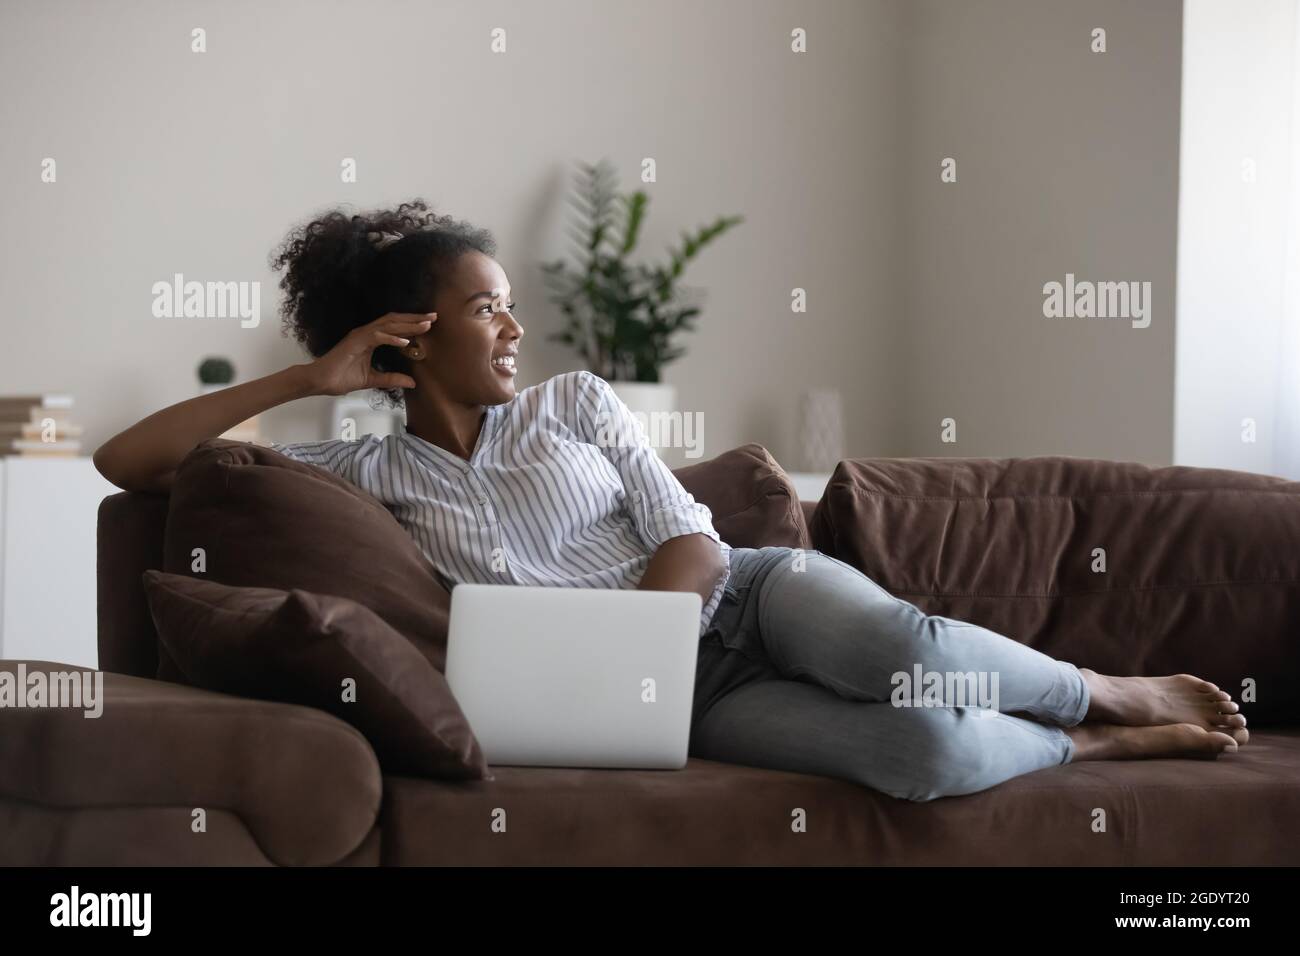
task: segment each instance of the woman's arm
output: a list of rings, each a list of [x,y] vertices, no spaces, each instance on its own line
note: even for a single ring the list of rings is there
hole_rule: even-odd
[[[696,591],[706,604],[727,569],[721,550],[721,538],[713,527],[709,509],[692,497],[653,448],[636,418],[604,380],[585,370],[576,375],[575,384],[579,387],[577,432],[599,448],[619,473],[628,497],[628,509],[637,532],[651,553],[651,560],[636,588],[647,590]]]
[[[707,535],[700,532],[674,537],[664,542],[654,553],[647,568],[636,588],[641,590],[698,592],[706,605],[726,570],[719,545]]]
[[[255,415],[291,400],[316,395],[340,395],[366,388],[416,387],[411,376],[380,372],[371,367],[371,354],[379,345],[406,345],[410,336],[427,331],[435,316],[392,312],[352,330],[327,353],[308,364],[295,365],[259,379],[174,404],[146,418],[117,435],[96,450],[92,458],[100,474],[123,490],[167,493],[180,462],[201,441],[216,436]]]
[[[122,490],[166,493],[170,488],[175,471],[182,459],[201,441],[219,435],[243,421],[280,404],[315,394],[308,365],[295,365],[262,378],[183,401],[158,411],[110,439],[94,452],[93,461],[99,473]]]

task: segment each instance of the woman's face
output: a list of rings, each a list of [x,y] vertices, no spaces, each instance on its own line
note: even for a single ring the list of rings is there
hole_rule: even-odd
[[[508,355],[512,358],[525,331],[512,314],[513,302],[507,276],[495,260],[479,252],[470,252],[460,257],[444,282],[434,307],[437,317],[427,332],[411,340],[425,353],[423,361],[413,363],[412,375],[421,386],[431,379],[437,383],[437,390],[453,399],[470,404],[495,405],[510,401],[516,394],[514,361],[503,368],[492,360]]]

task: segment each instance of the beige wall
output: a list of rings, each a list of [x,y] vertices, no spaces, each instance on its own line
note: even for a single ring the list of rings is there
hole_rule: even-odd
[[[687,356],[666,370],[685,410],[704,412],[706,455],[755,440],[797,468],[792,429],[801,388],[834,384],[844,391],[850,455],[1065,453],[1165,461],[1171,450],[1173,280],[1177,163],[1180,4],[996,2],[581,2],[213,5],[147,1],[128,5],[10,3],[0,8],[0,159],[7,220],[0,274],[6,295],[0,391],[72,391],[88,449],[157,408],[193,396],[196,363],[207,354],[229,354],[246,380],[305,359],[278,327],[278,294],[266,255],[293,222],[337,201],[363,208],[416,195],[495,231],[526,329],[520,385],[581,365],[577,356],[544,339],[561,324],[546,298],[537,261],[563,254],[571,159],[612,158],[633,190],[642,156],[659,162],[642,249],[654,258],[685,229],[737,212],[747,218],[686,273],[709,297]],[[1041,284],[1070,272],[1090,277],[1152,279],[1157,306],[1150,330],[1049,324],[1041,315]],[[178,272],[198,280],[262,281],[261,326],[244,330],[235,319],[153,319],[151,285]],[[304,401],[267,416],[268,438],[319,438],[320,401]],[[1109,28],[1110,53],[1088,54],[1087,30],[1098,23]],[[938,419],[958,415],[959,444],[938,443]],[[939,184],[938,161],[958,157],[958,183]],[[360,183],[339,183],[342,157],[358,158]],[[208,53],[189,53],[189,31],[207,28]],[[489,30],[507,29],[508,53],[489,53]],[[808,30],[808,54],[788,51],[793,27]],[[790,290],[808,289],[809,312],[790,313]],[[59,183],[40,183],[40,161],[57,158]]]
[[[894,409],[893,449],[908,455],[1024,456],[1052,453],[1168,464],[1172,455],[1175,287],[1182,7],[1180,0],[1088,0],[982,0],[972,3],[921,0],[906,4],[903,131],[904,342],[896,358],[905,373]],[[1153,306],[1150,326],[1139,330],[1125,321],[1043,317],[1043,284],[1064,281],[1067,273],[1092,281],[1151,281]],[[957,444],[941,443],[939,421],[949,415],[957,421]],[[945,156],[957,159],[957,182],[940,183],[940,163]],[[1106,53],[1090,52],[1091,30],[1106,29]]]
[[[922,0],[906,5],[904,146],[905,344],[897,358],[907,374],[896,405],[897,447],[907,454],[997,457],[1062,454],[1168,463],[1173,452],[1174,277],[1178,208],[1178,106],[1182,5],[1177,1],[982,0],[968,4]],[[1149,329],[1114,320],[1048,319],[1043,314],[1044,282],[1065,281],[1066,272],[1090,281],[1151,281],[1153,309]],[[941,443],[939,421],[948,415],[957,420],[957,445]],[[940,162],[949,155],[957,159],[957,183],[940,183]],[[1092,27],[1106,29],[1106,53],[1090,50]]]

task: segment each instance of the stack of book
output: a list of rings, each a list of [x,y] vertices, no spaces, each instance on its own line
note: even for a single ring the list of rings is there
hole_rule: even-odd
[[[65,394],[36,394],[32,395],[0,395],[0,455],[30,457],[75,457],[80,455],[82,426],[73,423],[70,419],[73,396]]]

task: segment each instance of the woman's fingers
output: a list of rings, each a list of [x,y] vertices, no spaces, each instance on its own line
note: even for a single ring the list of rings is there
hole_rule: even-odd
[[[409,338],[391,334],[378,330],[374,330],[372,337],[378,344],[387,344],[402,347],[411,343]]]
[[[436,313],[422,314],[400,313],[390,313],[375,322],[387,330],[401,332],[432,324],[437,318]]]
[[[372,349],[382,344],[401,346],[409,344],[410,337],[423,333],[432,326],[432,320],[413,315],[408,318],[392,318],[397,313],[391,313],[353,331],[354,340],[367,349]]]

